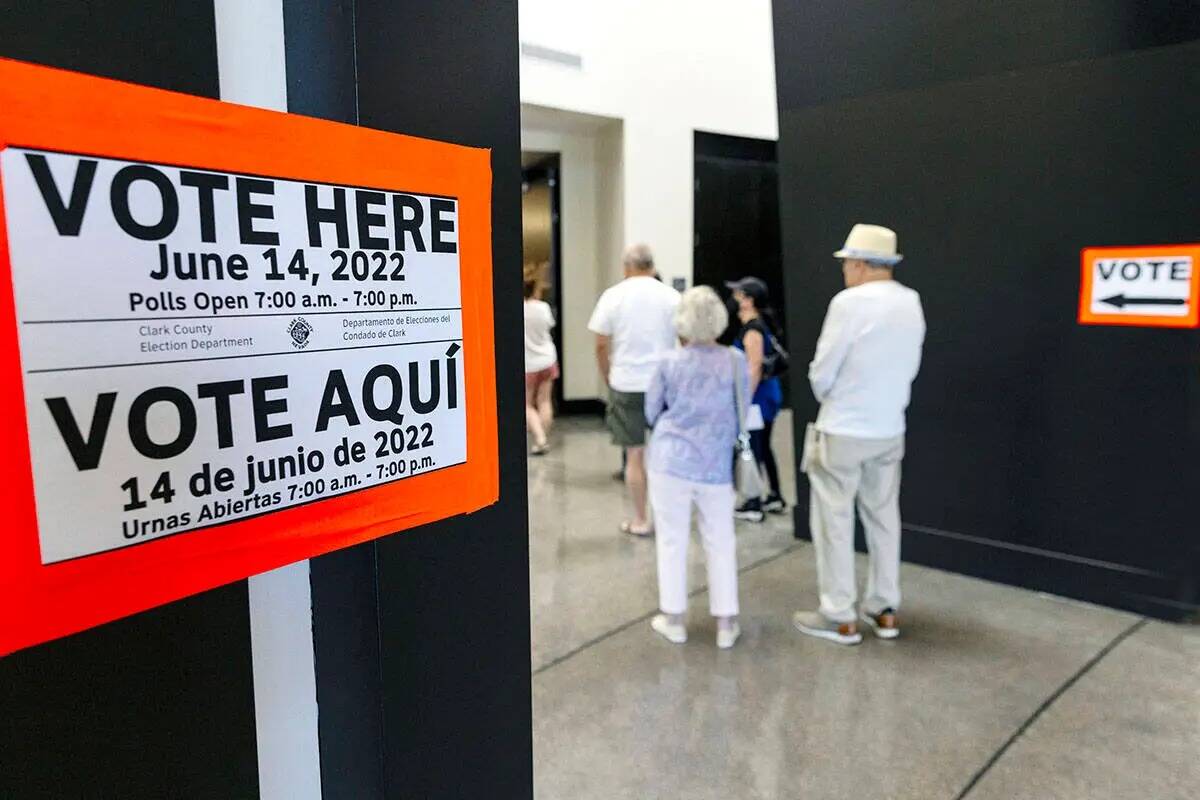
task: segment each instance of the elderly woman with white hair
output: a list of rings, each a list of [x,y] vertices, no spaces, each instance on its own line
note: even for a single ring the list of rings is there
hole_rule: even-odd
[[[653,428],[648,451],[649,490],[655,525],[660,612],[652,621],[652,629],[672,642],[682,644],[687,638],[685,619],[688,604],[687,559],[693,506],[697,510],[698,525],[706,554],[710,609],[718,624],[717,644],[722,650],[733,646],[740,634],[734,525],[733,449],[738,435],[735,382],[740,382],[743,396],[748,392],[749,372],[744,354],[714,342],[728,325],[728,312],[715,291],[701,285],[685,292],[673,318],[683,346],[661,358],[645,398],[646,420]]]

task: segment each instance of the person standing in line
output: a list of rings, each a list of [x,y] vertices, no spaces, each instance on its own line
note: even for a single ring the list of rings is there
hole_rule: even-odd
[[[544,455],[549,449],[548,439],[553,423],[553,404],[552,395],[554,382],[559,376],[556,348],[551,336],[551,331],[556,323],[550,305],[538,298],[539,281],[535,276],[524,280],[525,380],[525,408],[527,428],[533,439],[531,453],[536,456]]]
[[[762,523],[766,512],[782,514],[787,508],[782,496],[777,463],[771,445],[771,438],[775,421],[782,406],[782,389],[779,378],[769,373],[768,365],[777,354],[777,326],[770,311],[767,285],[759,278],[751,276],[725,284],[733,293],[733,299],[741,326],[733,345],[745,353],[749,364],[752,404],[759,408],[751,416],[761,416],[761,424],[750,431],[750,443],[758,465],[766,473],[769,492],[767,498],[747,497],[735,512],[738,519]]]
[[[863,638],[856,625],[859,617],[882,639],[899,636],[897,613],[901,600],[899,582],[901,522],[899,504],[901,465],[905,450],[906,411],[913,382],[919,370],[926,326],[919,294],[894,280],[894,266],[900,262],[894,231],[880,226],[859,224],[853,227],[843,248],[833,255],[841,261],[846,288],[831,301],[809,370],[810,387],[821,406],[816,421],[807,429],[801,467],[810,481],[810,527],[817,560],[820,602],[817,612],[795,612],[792,622],[800,632],[842,644],[857,644]],[[854,527],[856,506],[864,527],[869,553],[867,584],[860,612],[856,618],[857,585],[855,576]]]
[[[647,511],[647,482],[644,450],[646,437],[645,394],[659,360],[676,346],[673,318],[680,296],[676,290],[656,279],[651,249],[642,243],[628,247],[623,258],[625,279],[603,292],[587,326],[596,335],[596,357],[599,369],[609,391],[606,420],[615,444],[626,450],[625,482],[631,497],[633,508],[632,519],[621,522],[620,531],[636,536],[650,536],[653,531]]]
[[[685,291],[674,317],[676,329],[685,346],[667,353],[659,362],[645,397],[645,417],[653,429],[647,457],[650,493],[656,532],[657,567],[661,613],[652,618],[652,629],[673,643],[687,642],[685,619],[688,605],[687,578],[692,512],[694,507],[706,556],[710,612],[717,620],[717,646],[730,649],[739,637],[737,576],[732,453],[738,434],[736,391],[748,397],[749,375],[744,354],[714,342],[728,325],[728,312],[715,291],[704,285]]]
[[[612,478],[618,482],[625,482],[625,471],[627,464],[627,454],[626,450],[623,446],[621,449],[621,465],[620,469],[614,472]],[[661,282],[663,277],[655,270],[652,276],[654,279]]]

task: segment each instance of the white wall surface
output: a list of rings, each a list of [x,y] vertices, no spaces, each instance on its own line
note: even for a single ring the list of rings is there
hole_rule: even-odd
[[[521,45],[545,48],[580,58],[578,67],[524,53],[521,58],[521,97],[524,108],[539,107],[534,123],[523,118],[523,150],[555,149],[546,138],[546,114],[558,110],[611,118],[621,121],[621,135],[613,155],[611,138],[592,147],[592,155],[603,151],[605,165],[618,162],[620,188],[615,196],[609,191],[603,207],[586,210],[586,202],[569,196],[576,190],[597,197],[599,173],[589,179],[573,178],[565,151],[563,165],[563,260],[574,304],[591,306],[582,299],[584,283],[570,259],[593,253],[596,291],[618,279],[616,259],[622,244],[643,241],[654,249],[659,270],[667,282],[679,276],[691,283],[693,230],[693,131],[698,130],[764,139],[778,139],[770,0],[519,0]],[[591,342],[585,331],[586,319],[573,307],[563,313],[568,327],[581,326],[565,344],[562,359],[568,375],[568,398],[596,396],[574,376],[581,372],[575,362],[591,358]],[[595,220],[600,227],[593,236],[582,229]],[[574,243],[568,228],[587,242]]]
[[[580,69],[528,56],[521,57],[521,95],[523,103],[621,119],[624,124],[624,229],[628,241],[646,241],[656,249],[663,277],[691,277],[692,233],[692,134],[696,130],[767,139],[778,138],[770,0],[520,0],[519,8],[521,42],[577,55],[583,60]]]

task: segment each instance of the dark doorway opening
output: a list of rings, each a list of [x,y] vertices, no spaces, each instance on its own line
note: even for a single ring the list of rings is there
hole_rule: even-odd
[[[526,273],[536,272],[541,286],[541,298],[550,305],[557,323],[551,334],[559,357],[559,368],[563,375],[554,383],[553,392],[555,408],[562,409],[565,372],[562,337],[564,322],[562,315],[561,286],[562,267],[561,258],[560,207],[560,158],[558,153],[522,152],[522,232],[523,268]]]
[[[785,326],[780,232],[778,167],[776,142],[695,131],[694,136],[694,285],[710,285],[727,297],[724,282],[754,274],[766,282],[781,326]],[[723,340],[728,342],[737,329],[732,323]]]

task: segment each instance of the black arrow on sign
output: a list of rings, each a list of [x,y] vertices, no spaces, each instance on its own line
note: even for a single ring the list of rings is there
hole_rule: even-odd
[[[1181,298],[1127,297],[1123,294],[1117,294],[1110,297],[1101,299],[1100,302],[1120,308],[1127,306],[1172,306],[1185,305],[1188,300]]]

